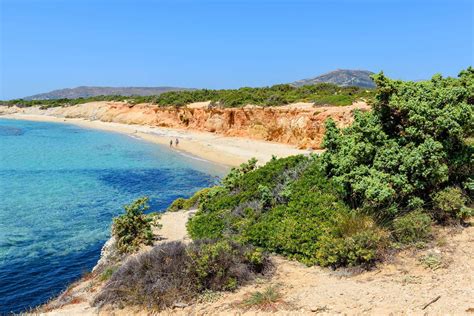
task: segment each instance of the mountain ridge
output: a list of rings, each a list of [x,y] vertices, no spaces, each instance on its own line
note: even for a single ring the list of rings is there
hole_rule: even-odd
[[[192,88],[171,87],[167,86],[155,87],[118,87],[96,86],[79,86],[74,88],[68,88],[58,89],[25,97],[24,100],[40,100],[63,99],[71,99],[93,97],[107,95],[136,96],[143,96],[158,95],[162,93],[173,91],[184,91],[197,90]],[[289,84],[296,87],[307,85],[313,85],[319,83],[331,83],[342,87],[351,86],[356,86],[366,88],[373,88],[376,86],[370,76],[375,73],[367,70],[338,69],[333,71],[323,74],[313,78],[304,79],[293,82]]]
[[[171,87],[166,86],[158,87],[117,87],[95,86],[77,86],[79,87],[71,88],[57,89],[45,93],[41,93],[25,97],[24,100],[38,100],[61,99],[65,98],[69,99],[93,97],[97,96],[106,95],[138,96],[143,96],[158,95],[165,92],[189,90],[194,90],[189,88]]]
[[[331,83],[335,84],[339,86],[356,86],[366,88],[375,88],[375,84],[370,77],[374,72],[366,70],[337,69],[333,71],[323,74],[313,78],[304,79],[293,82],[291,85],[298,87],[306,85],[313,85],[319,83]]]

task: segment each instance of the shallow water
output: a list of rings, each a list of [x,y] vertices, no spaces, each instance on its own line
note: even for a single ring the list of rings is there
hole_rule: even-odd
[[[44,302],[94,266],[99,256],[101,247],[110,234],[111,219],[122,212],[123,205],[141,196],[148,195],[151,199],[151,211],[163,211],[176,197],[189,196],[199,189],[213,184],[225,172],[225,168],[183,155],[164,146],[155,145],[126,135],[80,128],[73,125],[0,119],[0,314],[21,311]]]

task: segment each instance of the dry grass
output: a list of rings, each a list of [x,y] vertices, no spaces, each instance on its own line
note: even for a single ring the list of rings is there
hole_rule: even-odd
[[[112,273],[110,278],[101,291],[95,298],[93,304],[99,308],[109,304],[115,307],[128,306],[138,306],[151,310],[161,310],[178,305],[185,305],[203,298],[215,299],[209,293],[233,289],[263,272],[270,271],[265,268],[271,264],[265,259],[259,268],[249,261],[247,254],[248,248],[232,242],[225,242],[199,241],[186,245],[181,242],[174,242],[164,243],[155,247],[150,251],[131,257],[116,271]]]

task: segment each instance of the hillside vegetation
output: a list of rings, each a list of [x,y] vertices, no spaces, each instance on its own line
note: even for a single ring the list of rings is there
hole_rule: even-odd
[[[254,245],[311,264],[336,266],[370,264],[381,257],[385,249],[395,242],[408,243],[422,241],[429,237],[431,223],[464,223],[467,218],[473,215],[473,209],[468,206],[473,190],[473,147],[464,141],[474,132],[474,70],[470,68],[461,73],[458,79],[435,76],[431,81],[415,82],[392,81],[381,74],[374,77],[378,87],[372,113],[355,113],[355,122],[349,127],[339,130],[332,121],[328,121],[324,144],[327,150],[321,157],[293,157],[273,160],[261,168],[255,168],[254,160],[234,170],[218,186],[199,194],[199,212],[189,221],[188,228],[193,239],[212,238],[229,238]]]
[[[123,96],[119,95],[97,96],[85,98],[69,99],[34,100],[19,100],[2,101],[0,104],[8,106],[16,105],[21,107],[40,106],[44,108],[62,106],[67,106],[96,101],[126,101],[132,104],[145,103],[155,104],[159,106],[175,106],[180,107],[195,102],[200,102],[211,101],[213,106],[228,107],[241,107],[249,104],[263,106],[277,106],[297,102],[310,102],[320,105],[351,105],[354,101],[362,99],[367,100],[373,96],[373,91],[357,87],[340,87],[334,84],[318,83],[319,84],[299,87],[295,87],[287,84],[277,85],[271,87],[230,89],[226,90],[211,90],[207,89],[184,91],[172,91],[150,96]]]
[[[119,95],[122,96],[142,96],[159,95],[159,94],[171,91],[190,90],[190,89],[175,87],[110,87],[88,86],[78,86],[80,87],[54,90],[49,92],[32,95],[24,98],[26,100],[40,100],[63,99],[68,99],[87,98],[101,96]]]
[[[267,262],[266,254],[272,252],[308,264],[334,267],[353,266],[368,267],[383,259],[389,251],[411,246],[422,247],[425,242],[432,238],[431,230],[433,225],[468,225],[468,218],[474,215],[472,204],[474,189],[474,148],[471,141],[474,130],[474,68],[468,68],[456,78],[443,78],[438,75],[426,82],[406,82],[390,80],[382,74],[374,76],[377,87],[372,112],[356,113],[354,123],[350,127],[338,129],[332,121],[327,122],[324,144],[327,151],[320,156],[295,156],[282,159],[274,158],[264,166],[258,168],[254,159],[234,169],[222,180],[220,185],[200,191],[188,199],[178,199],[170,206],[169,211],[197,207],[198,211],[188,222],[188,232],[196,245],[207,245],[198,262],[205,260],[204,270],[226,276],[228,272],[217,272],[221,263],[229,272],[236,268],[228,265],[229,258],[218,251],[223,243],[248,247],[251,251],[235,262],[258,263]],[[150,286],[157,281],[144,285],[140,275],[156,278],[170,283],[167,272],[161,269],[162,253],[155,263],[149,258],[159,254],[157,250],[150,254],[142,254],[136,259],[145,263],[127,263],[112,278],[98,297],[101,305],[116,302],[130,302],[134,304],[147,304],[154,297],[152,307],[158,309],[171,304],[167,299],[176,290]],[[199,280],[193,286],[193,294],[185,299],[190,302],[206,289]],[[189,277],[185,274],[174,274],[172,283],[181,284]],[[233,278],[235,287],[249,278]],[[141,293],[139,302],[127,293]],[[180,251],[180,257],[184,253],[193,254],[195,250]],[[218,286],[216,290],[227,290],[227,286]],[[215,258],[225,258],[225,264]],[[136,239],[143,236],[135,232]]]

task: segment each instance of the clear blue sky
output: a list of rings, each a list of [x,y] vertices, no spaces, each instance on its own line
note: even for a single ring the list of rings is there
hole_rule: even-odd
[[[274,0],[220,1],[68,0],[1,0],[1,65],[0,100],[21,97],[54,89],[84,85],[119,86],[167,86],[221,88],[271,85],[315,76],[338,68],[382,70],[390,76],[403,79],[428,79],[433,73],[455,76],[462,69],[474,64],[474,2],[453,0],[439,1],[352,1],[348,0],[306,1]]]

